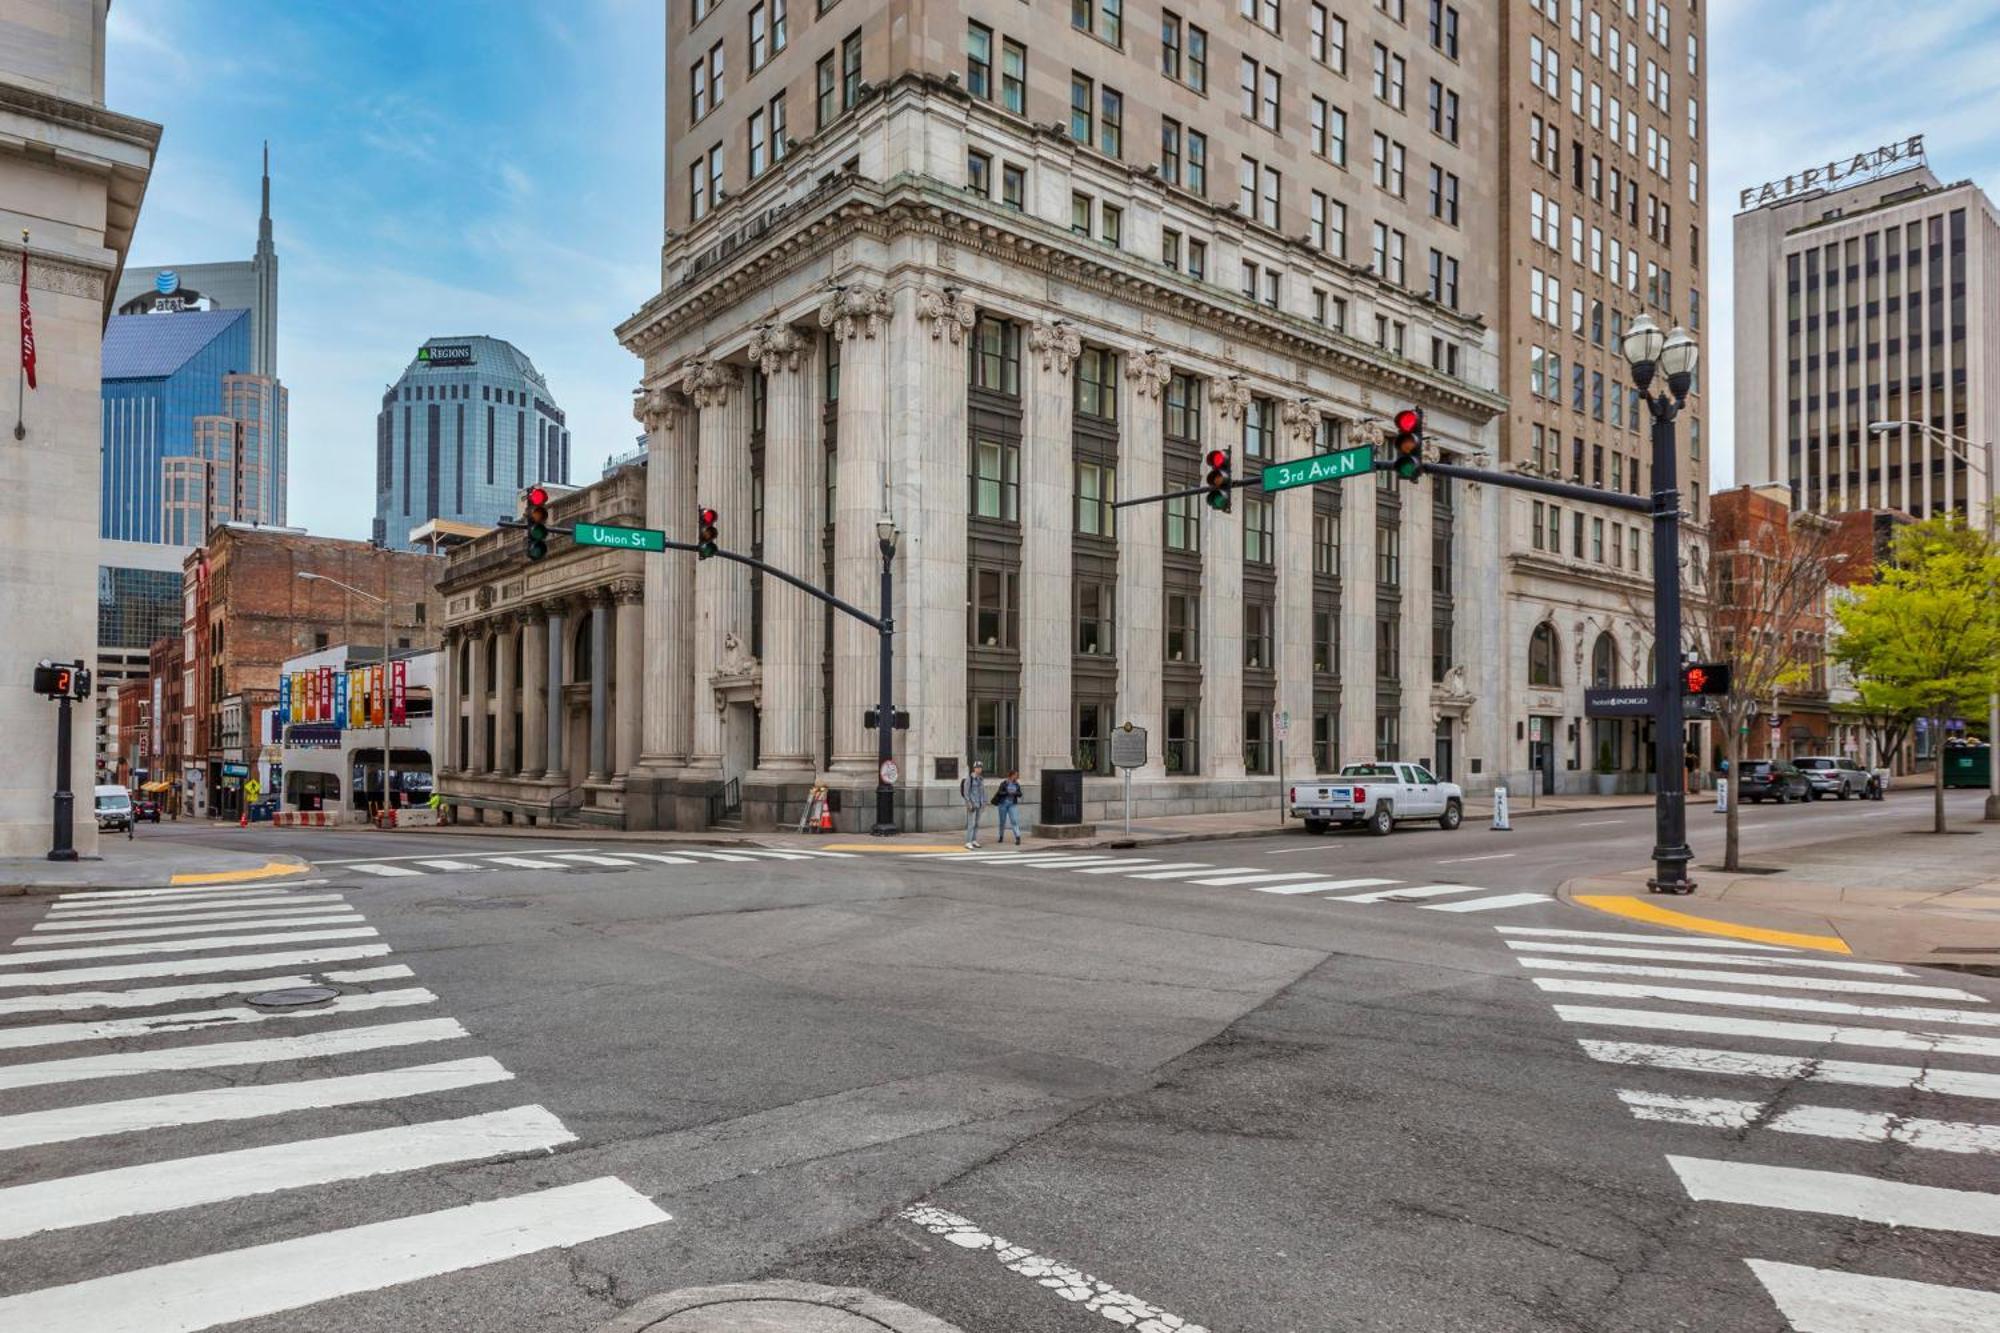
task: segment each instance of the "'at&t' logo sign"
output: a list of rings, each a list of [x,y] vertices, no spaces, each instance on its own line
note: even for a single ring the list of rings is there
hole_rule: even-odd
[[[154,284],[157,292],[162,296],[171,295],[178,290],[180,283],[178,273],[173,270],[163,270],[156,275]]]

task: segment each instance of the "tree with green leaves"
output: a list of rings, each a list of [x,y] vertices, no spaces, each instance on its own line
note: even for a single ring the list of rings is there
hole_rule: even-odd
[[[1888,560],[1878,568],[1874,582],[1858,586],[1835,610],[1840,633],[1833,652],[1849,668],[1875,711],[1908,713],[1924,720],[1934,745],[1934,832],[1945,833],[1942,745],[1948,720],[1981,712],[1988,694],[2000,686],[2000,545],[1986,534],[1969,529],[1957,514],[1946,514],[1901,527],[1895,534]]]

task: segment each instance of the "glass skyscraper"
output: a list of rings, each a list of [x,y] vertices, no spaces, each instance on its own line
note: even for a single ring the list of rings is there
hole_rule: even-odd
[[[427,340],[398,381],[385,391],[377,421],[375,542],[396,549],[410,549],[409,531],[434,518],[488,525],[517,511],[519,490],[534,482],[567,484],[570,473],[570,431],[541,374],[524,354],[504,340],[481,335]]]

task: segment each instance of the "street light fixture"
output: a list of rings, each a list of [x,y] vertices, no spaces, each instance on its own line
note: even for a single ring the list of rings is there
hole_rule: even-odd
[[[1632,380],[1651,410],[1654,489],[1652,499],[1655,612],[1655,731],[1656,807],[1655,874],[1648,887],[1656,893],[1690,893],[1695,886],[1686,874],[1693,855],[1686,838],[1684,753],[1686,744],[1679,673],[1682,640],[1680,578],[1680,496],[1674,425],[1690,387],[1699,347],[1683,327],[1664,333],[1649,315],[1642,313],[1629,324],[1621,348],[1631,368]],[[1650,391],[1657,374],[1666,374],[1665,393]]]
[[[355,587],[340,580],[313,571],[299,571],[297,577],[302,580],[328,583],[349,593],[379,604],[382,609],[382,667],[384,692],[388,690],[390,673],[390,599]],[[393,765],[391,732],[393,715],[386,698],[382,702],[383,728],[383,787],[384,809],[393,809]],[[388,575],[385,568],[385,588]]]
[[[894,717],[892,667],[893,622],[892,617],[892,570],[899,534],[893,519],[886,512],[876,521],[876,534],[882,559],[880,580],[879,687],[877,718],[878,757],[878,780],[876,790],[876,815],[871,834],[875,836],[892,836],[898,832],[894,819],[894,785],[896,774],[893,753]]]

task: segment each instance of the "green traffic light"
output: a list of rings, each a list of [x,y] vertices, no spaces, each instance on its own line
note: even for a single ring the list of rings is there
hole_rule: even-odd
[[[1421,471],[1421,463],[1414,455],[1407,455],[1398,459],[1394,465],[1394,471],[1400,479],[1413,482],[1417,480]]]
[[[1230,498],[1227,492],[1214,492],[1207,497],[1207,504],[1213,509],[1220,511],[1228,511],[1230,507]]]

